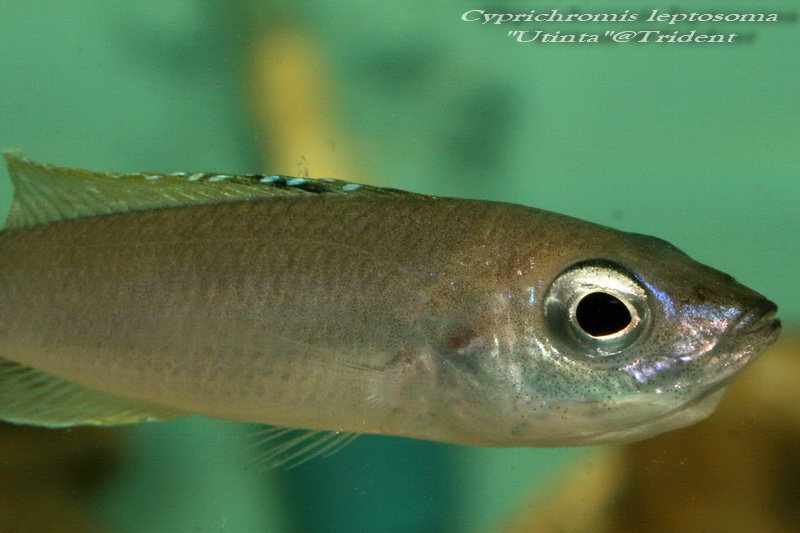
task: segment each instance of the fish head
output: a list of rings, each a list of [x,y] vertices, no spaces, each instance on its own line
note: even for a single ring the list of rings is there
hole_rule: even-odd
[[[595,226],[573,233],[572,247],[538,251],[533,267],[502,288],[503,298],[496,297],[492,324],[461,349],[442,356],[439,375],[440,398],[452,422],[484,444],[507,446],[567,446],[636,441],[698,422],[713,412],[734,377],[777,339],[780,329],[776,305],[726,274],[695,261],[666,241],[643,235],[626,233]]]

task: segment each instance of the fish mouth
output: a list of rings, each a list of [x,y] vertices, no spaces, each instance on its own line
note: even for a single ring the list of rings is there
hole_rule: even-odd
[[[699,390],[698,399],[705,398],[720,390],[728,387],[740,373],[766,352],[768,347],[777,340],[781,330],[781,320],[775,317],[778,309],[777,305],[769,300],[763,299],[745,311],[733,325],[729,332],[713,350],[709,355],[711,355],[708,378],[705,388]]]
[[[735,332],[727,344],[732,348],[725,371],[720,372],[712,382],[694,398],[688,402],[653,418],[648,424],[665,427],[670,430],[693,424],[711,415],[733,381],[742,371],[762,355],[772,343],[776,341],[781,331],[781,320],[775,317],[778,307],[774,302],[764,299],[743,313],[733,328]],[[720,347],[724,351],[725,347]]]
[[[744,313],[736,325],[736,330],[744,335],[761,334],[777,337],[780,333],[781,325],[780,319],[775,318],[778,308],[776,304],[769,300],[763,300]]]
[[[731,371],[723,373],[720,381],[729,381],[732,376],[737,374],[766,351],[769,346],[776,341],[781,331],[781,320],[775,317],[778,309],[776,304],[768,300],[763,300],[744,313],[735,325],[731,334],[723,345],[718,348],[723,352],[729,350],[731,354],[726,357]]]
[[[610,431],[602,431],[582,436],[585,443],[610,443],[632,442],[691,425],[704,419],[712,414],[735,378],[747,367],[760,357],[779,336],[781,329],[781,320],[775,317],[778,309],[776,304],[768,300],[764,300],[745,311],[734,325],[732,333],[723,345],[718,345],[716,352],[721,355],[721,366],[713,379],[690,400],[644,420],[634,421],[617,427]]]

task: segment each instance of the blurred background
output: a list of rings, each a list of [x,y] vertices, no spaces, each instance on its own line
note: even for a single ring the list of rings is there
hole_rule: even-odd
[[[742,377],[715,416],[700,425],[634,445],[579,449],[482,449],[365,435],[337,454],[287,471],[257,471],[244,437],[255,429],[199,418],[127,428],[55,430],[0,425],[0,531],[306,531],[311,532],[800,531],[800,411],[798,407],[800,296],[800,34],[795,1],[724,2],[726,13],[780,13],[779,23],[620,23],[483,25],[460,20],[466,10],[521,14],[533,9],[584,12],[720,12],[720,3],[696,2],[683,9],[674,5],[606,2],[476,4],[458,1],[424,2],[213,0],[27,2],[0,0],[0,149],[21,148],[34,160],[101,171],[266,173],[335,178],[432,194],[512,201],[666,239],[700,261],[715,266],[778,302],[786,329],[781,343]],[[740,34],[738,42],[721,44],[519,43],[506,36],[509,30],[538,30],[580,33],[625,29]],[[10,181],[0,182],[0,212],[5,215],[11,200]]]

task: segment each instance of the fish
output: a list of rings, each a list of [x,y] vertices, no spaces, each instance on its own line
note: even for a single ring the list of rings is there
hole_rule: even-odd
[[[14,423],[56,427],[129,424],[195,415],[265,425],[264,439],[276,444],[269,461],[280,464],[328,453],[367,433],[489,447],[546,447],[631,442],[690,425],[710,416],[734,378],[778,338],[781,326],[776,304],[722,272],[695,261],[667,241],[517,204],[433,196],[330,179],[200,173],[100,173],[35,163],[15,150],[4,153],[14,190],[12,208],[0,237],[0,419]]]

